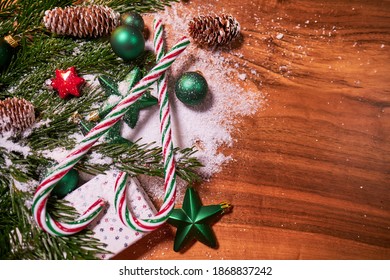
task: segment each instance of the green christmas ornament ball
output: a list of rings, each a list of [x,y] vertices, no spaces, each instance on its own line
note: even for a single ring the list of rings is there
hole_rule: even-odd
[[[111,35],[110,43],[114,53],[120,57],[125,60],[132,60],[136,58],[141,55],[144,51],[145,46],[145,42],[144,37],[141,31],[137,28],[133,26],[129,26],[123,25],[115,29]]]
[[[186,72],[181,75],[176,82],[175,87],[175,92],[178,99],[185,104],[192,106],[200,104],[205,98],[208,91],[208,85],[206,79],[202,75],[197,72]]]
[[[145,27],[144,21],[141,15],[135,12],[128,12],[130,13],[125,13],[122,15],[121,16],[121,22],[123,25],[136,27],[137,28],[142,32],[144,29],[144,25]]]
[[[6,69],[10,63],[13,55],[13,49],[11,45],[4,39],[6,38],[0,38],[0,72]]]
[[[74,190],[78,187],[79,175],[77,170],[73,169],[72,169],[56,184],[51,193],[51,195],[56,196],[60,199],[64,198],[65,196]]]

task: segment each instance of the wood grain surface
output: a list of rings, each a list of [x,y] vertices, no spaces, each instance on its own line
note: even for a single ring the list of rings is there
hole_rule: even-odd
[[[224,148],[225,152],[233,155],[235,161],[230,163],[218,174],[197,188],[204,204],[213,204],[225,200],[233,204],[233,210],[212,226],[219,244],[216,250],[197,242],[180,254],[172,251],[175,228],[167,225],[150,234],[120,254],[114,259],[390,259],[390,253],[390,67],[390,1],[342,0],[246,0],[236,1],[194,0],[180,3],[184,9],[209,5],[215,10],[233,14],[241,24],[243,37],[237,49],[242,55],[225,54],[248,74],[245,85],[267,96],[263,106],[254,116],[246,117],[237,127],[234,137],[238,142],[231,148]]]

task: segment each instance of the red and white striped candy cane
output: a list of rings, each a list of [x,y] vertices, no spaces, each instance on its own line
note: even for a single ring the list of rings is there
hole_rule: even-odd
[[[171,126],[170,109],[167,90],[167,78],[165,73],[163,73],[157,83],[158,93],[158,97],[160,108],[160,128],[162,143],[162,150],[164,162],[164,174],[165,172],[164,188],[165,192],[163,204],[158,212],[154,217],[147,219],[137,219],[134,215],[128,208],[126,204],[126,193],[127,181],[129,176],[123,172],[120,173],[116,181],[115,188],[115,199],[114,203],[119,216],[122,223],[129,227],[138,231],[145,232],[153,231],[163,224],[168,218],[175,204],[176,190],[176,181],[175,162],[171,132]],[[164,57],[163,27],[161,19],[154,21],[154,46],[156,54],[157,63]]]
[[[104,201],[99,199],[89,207],[85,213],[77,220],[71,223],[60,222],[53,219],[46,209],[47,200],[56,183],[83,157],[99,138],[103,135],[116,123],[122,118],[132,104],[137,101],[150,86],[159,79],[172,64],[179,55],[185,50],[189,43],[188,39],[184,37],[152,68],[150,72],[131,89],[127,97],[121,100],[116,107],[114,107],[110,113],[86,135],[76,148],[71,151],[69,155],[52,170],[50,174],[44,179],[38,187],[34,196],[33,201],[32,210],[34,218],[38,225],[40,227],[51,235],[60,236],[72,235],[87,227],[92,220],[100,213],[104,206]]]

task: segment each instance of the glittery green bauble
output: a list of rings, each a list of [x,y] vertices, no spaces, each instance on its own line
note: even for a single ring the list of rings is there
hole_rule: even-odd
[[[0,38],[0,72],[6,69],[10,63],[13,55],[13,49],[9,43],[3,38]]]
[[[121,16],[121,24],[128,26],[132,26],[137,28],[142,32],[144,29],[144,21],[141,15],[135,12],[128,12],[130,13],[126,13]]]
[[[120,57],[125,60],[132,60],[136,58],[144,52],[145,42],[143,35],[138,28],[131,26],[120,26],[114,30],[114,31],[111,35],[111,46],[114,52]]]
[[[71,169],[55,186],[52,191],[51,195],[55,196],[60,199],[63,198],[78,187],[79,174],[78,174],[77,170],[73,169]]]
[[[178,99],[182,102],[187,105],[197,105],[202,102],[206,95],[208,90],[207,82],[204,77],[200,74],[196,72],[187,72],[182,74],[176,82],[175,87],[175,92]]]

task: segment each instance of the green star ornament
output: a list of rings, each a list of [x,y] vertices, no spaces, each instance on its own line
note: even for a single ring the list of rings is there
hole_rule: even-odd
[[[129,125],[132,128],[134,128],[138,120],[140,110],[150,107],[158,103],[158,99],[149,93],[144,93],[135,103],[130,106],[123,119],[125,123]],[[107,97],[109,97],[112,95],[120,97],[118,101],[123,97],[119,91],[117,82],[111,78],[105,75],[98,77],[98,81],[104,90]],[[116,102],[112,103],[106,102],[98,112],[98,113],[95,112],[89,117],[94,120],[98,120],[104,118],[117,104]],[[141,71],[137,66],[126,76],[125,81],[129,84],[128,91],[142,78]]]
[[[129,146],[133,145],[133,142],[122,137],[121,134],[121,122],[116,122],[118,123],[114,124],[112,128],[110,128],[104,136],[104,139],[110,143],[111,144],[124,144]],[[93,123],[81,120],[78,120],[81,131],[84,136],[96,125]]]
[[[171,214],[167,222],[177,228],[174,244],[174,251],[179,252],[186,244],[195,239],[210,247],[215,248],[217,244],[214,234],[210,225],[216,217],[224,213],[231,208],[231,205],[225,202],[217,205],[202,206],[200,199],[194,188],[190,187],[186,191],[183,202],[182,209],[174,209]]]
[[[143,109],[150,107],[157,104],[158,102],[157,98],[153,96],[148,92],[143,95],[131,106],[130,107],[128,111],[124,116],[123,120],[129,127],[134,128],[135,127],[139,117],[140,110]]]
[[[91,112],[87,117],[85,121],[79,120],[82,132],[85,135],[93,128],[96,122],[104,118],[117,104],[123,97],[119,91],[118,84],[115,80],[108,76],[103,75],[98,77],[98,80],[105,93],[106,97],[117,96],[117,98],[113,98],[114,102],[107,100],[99,110]],[[123,118],[123,121],[127,123],[131,128],[134,128],[138,120],[140,110],[157,104],[158,100],[149,93],[145,93],[140,99],[130,106]],[[122,137],[120,133],[121,131],[121,122],[118,122],[106,133],[105,138],[110,144],[123,144],[132,145],[132,142]],[[128,91],[143,77],[139,68],[135,67],[126,77],[125,80],[128,85]]]

